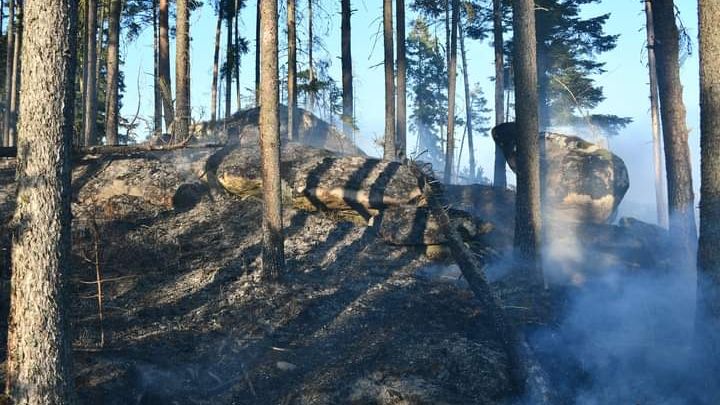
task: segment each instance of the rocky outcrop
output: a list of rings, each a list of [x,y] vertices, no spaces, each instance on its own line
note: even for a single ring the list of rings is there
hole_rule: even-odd
[[[543,182],[543,190],[542,194],[545,212],[551,220],[578,222],[605,223],[613,220],[618,207],[629,187],[628,173],[624,161],[606,149],[577,137],[544,132],[541,136],[541,178]],[[502,150],[511,168],[515,171],[515,159],[517,134],[515,123],[504,123],[493,129],[493,139]]]

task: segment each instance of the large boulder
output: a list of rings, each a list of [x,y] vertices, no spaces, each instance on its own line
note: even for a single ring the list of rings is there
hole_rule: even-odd
[[[541,141],[541,176],[543,183],[542,195],[546,215],[552,220],[579,222],[605,223],[614,219],[618,207],[629,187],[629,181],[627,169],[621,158],[606,149],[577,137],[551,133],[542,133],[540,137]],[[494,141],[502,150],[512,170],[516,171],[516,147],[518,134],[516,124],[511,122],[502,124],[494,128],[492,132]]]

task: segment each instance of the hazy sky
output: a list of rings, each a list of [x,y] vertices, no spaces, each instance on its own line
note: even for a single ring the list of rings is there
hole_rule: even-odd
[[[599,57],[606,62],[607,72],[596,79],[604,88],[607,99],[595,112],[632,117],[634,121],[618,136],[610,140],[610,148],[625,160],[629,170],[631,186],[621,208],[621,214],[630,214],[654,221],[651,205],[654,201],[654,187],[652,179],[652,158],[646,61],[643,5],[640,1],[606,0],[600,5],[584,6],[583,13],[588,17],[610,12],[611,16],[606,26],[606,33],[621,34],[616,49]],[[382,1],[353,1],[353,65],[355,80],[355,107],[358,126],[358,143],[368,154],[381,155],[381,151],[372,141],[381,137],[384,131],[383,100],[382,40],[377,36],[381,23]],[[192,13],[191,20],[192,107],[194,119],[209,119],[209,112],[214,36],[216,17],[212,7],[206,2],[202,9]],[[153,112],[152,87],[152,29],[147,29],[137,42],[124,43],[126,90],[122,112],[124,117],[133,117],[138,107],[138,94],[140,94],[140,114],[149,118]],[[324,43],[324,49],[316,50],[317,57],[332,60],[331,75],[339,81],[340,60],[339,1],[321,0],[316,10],[316,18],[323,18],[316,25],[316,34]],[[699,186],[697,174],[699,160],[698,56],[695,48],[693,54],[686,59],[681,69],[690,130],[690,141],[695,173],[695,189]],[[493,56],[490,42],[469,41],[468,48],[470,83],[480,82],[488,98],[492,98],[493,84],[489,79],[493,72]],[[676,0],[680,15],[696,47],[697,25],[696,0]],[[243,59],[241,72],[244,96],[249,103],[254,80],[254,45]],[[493,143],[485,137],[476,143],[476,155],[487,176],[492,178]],[[250,0],[242,14],[241,31],[250,42],[255,40],[255,0]],[[464,112],[462,84],[459,80],[458,108]],[[306,1],[299,0],[299,13],[303,13]],[[304,42],[306,34],[304,26],[299,39]],[[410,134],[409,145],[414,145],[414,135]],[[414,16],[408,15],[408,25]]]

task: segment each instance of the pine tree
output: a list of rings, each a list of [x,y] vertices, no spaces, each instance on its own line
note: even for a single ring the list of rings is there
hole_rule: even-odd
[[[351,40],[351,17],[352,13],[350,0],[341,0],[341,51],[342,69],[343,113],[342,119],[345,136],[351,139],[353,130],[354,120],[354,114],[353,107],[354,101]]]
[[[505,120],[504,102],[505,80],[505,73],[503,43],[503,23],[502,0],[493,0],[493,41],[494,55],[495,77],[495,95],[494,99],[495,121],[496,126],[502,124]],[[507,186],[506,173],[506,163],[504,155],[500,148],[496,143],[495,148],[493,186],[503,189]]]
[[[299,140],[297,121],[298,121],[297,100],[297,49],[296,0],[287,0],[288,23],[288,121],[287,123],[288,139],[293,140]],[[343,51],[345,49],[343,41]]]
[[[94,145],[96,142],[97,100],[97,79],[96,75],[97,51],[97,5],[95,0],[87,0],[87,11],[85,31],[86,39],[85,69],[84,98],[84,103],[83,110],[84,120],[83,131],[84,129],[83,142],[86,145]]]
[[[383,27],[385,86],[385,123],[384,146],[384,159],[389,160],[394,160],[397,155],[396,151],[395,100],[394,54],[392,0],[383,0]]]
[[[396,130],[397,147],[396,154],[398,159],[404,159],[407,153],[407,109],[406,105],[407,95],[407,74],[405,22],[405,0],[396,0],[396,13],[397,19],[396,23],[397,37],[397,47],[396,51],[397,55],[397,83],[396,106],[397,127]]]
[[[190,11],[188,0],[177,0],[176,33],[176,81],[175,136],[177,140],[182,141],[186,139],[189,135],[189,128],[191,111],[190,106],[189,46],[190,38],[189,15]]]
[[[106,125],[105,132],[106,144],[111,145],[118,145],[119,108],[119,69],[120,61],[119,52],[120,22],[122,6],[122,0],[110,0],[109,7],[109,12],[107,61],[106,110]]]
[[[452,7],[450,50],[448,60],[448,119],[446,145],[446,151],[444,175],[444,182],[449,185],[453,179],[453,168],[455,145],[455,111],[457,64],[457,37],[459,13],[459,0],[452,0]]]

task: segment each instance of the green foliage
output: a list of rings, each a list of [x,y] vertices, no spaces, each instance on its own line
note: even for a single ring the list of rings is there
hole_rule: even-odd
[[[474,131],[483,135],[488,136],[492,127],[491,124],[491,118],[490,114],[493,110],[488,107],[488,102],[480,85],[480,83],[475,83],[473,90],[470,91],[471,107],[471,115],[473,122],[473,127]]]

